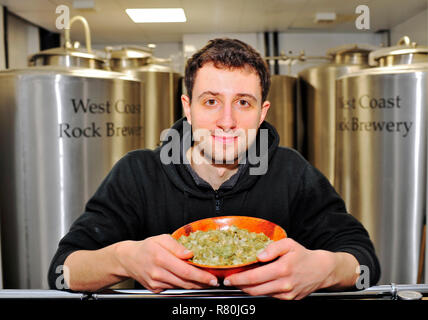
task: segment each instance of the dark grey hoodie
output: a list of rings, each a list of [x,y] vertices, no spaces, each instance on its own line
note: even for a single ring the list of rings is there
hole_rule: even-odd
[[[261,175],[250,174],[251,168],[256,168],[261,165],[250,161],[241,165],[237,173],[216,190],[206,183],[186,164],[163,163],[160,156],[162,149],[168,147],[167,143],[155,150],[137,150],[129,153],[117,162],[86,206],[85,211],[74,223],[61,241],[51,264],[48,276],[50,286],[54,289],[58,275],[55,271],[62,265],[69,254],[77,250],[96,250],[123,240],[141,240],[154,235],[169,233],[190,222],[209,217],[231,215],[241,215],[258,217],[269,220],[282,226],[290,237],[309,249],[321,249],[337,252],[347,252],[353,254],[361,265],[368,266],[370,273],[370,285],[374,285],[380,277],[380,268],[373,246],[365,229],[353,216],[347,213],[344,202],[323,175],[292,149],[279,147],[279,137],[275,129],[265,121],[260,127],[268,132],[269,142],[267,154],[255,144],[256,153],[268,160],[267,172]],[[183,124],[184,118],[172,126],[183,138]]]

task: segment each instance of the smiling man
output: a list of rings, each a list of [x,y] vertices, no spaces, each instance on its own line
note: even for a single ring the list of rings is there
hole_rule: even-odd
[[[259,75],[248,66],[238,69],[223,69],[209,61],[198,71],[192,94],[196,96],[193,102],[189,96],[183,95],[182,100],[184,111],[188,120],[192,124],[194,132],[198,133],[196,139],[204,141],[195,145],[197,149],[208,154],[209,158],[217,160],[223,156],[226,162],[234,162],[238,156],[245,152],[254,141],[257,130],[263,121],[270,106],[269,102],[263,99],[260,87]]]
[[[192,168],[216,190],[225,181],[238,170],[238,165],[247,162],[247,149],[254,144],[259,127],[264,120],[270,105],[262,95],[259,75],[249,66],[245,65],[241,68],[221,67],[212,62],[207,62],[198,71],[192,90],[193,99],[186,95],[182,95],[182,102],[187,121],[192,125],[193,135],[195,142],[193,146],[187,150],[186,157],[192,164]],[[265,147],[269,147],[266,140]]]
[[[273,243],[257,256],[259,260],[266,263],[259,267],[227,277],[222,284],[237,287],[252,295],[269,295],[282,299],[300,299],[321,288],[340,289],[354,287],[359,275],[360,266],[369,273],[370,284],[376,284],[380,275],[379,264],[367,232],[360,223],[347,213],[344,203],[324,176],[292,149],[279,147],[279,137],[275,129],[264,120],[270,106],[266,99],[270,83],[267,65],[255,50],[239,40],[214,39],[187,61],[185,82],[188,94],[181,97],[186,118],[179,121],[172,127],[163,146],[155,150],[140,150],[129,153],[117,163],[87,204],[84,214],[77,220],[60,243],[49,272],[49,282],[52,288],[58,288],[59,270],[66,270],[64,277],[69,288],[79,291],[91,291],[106,287],[127,278],[132,278],[149,290],[159,292],[171,288],[202,288],[219,285],[218,279],[209,273],[184,262],[193,255],[171,237],[170,233],[189,222],[213,216],[240,215],[260,217],[281,225],[287,232],[288,238]],[[178,163],[170,161],[169,152],[178,152]],[[179,148],[170,148],[175,136],[179,138]],[[184,143],[189,137],[192,143]]]

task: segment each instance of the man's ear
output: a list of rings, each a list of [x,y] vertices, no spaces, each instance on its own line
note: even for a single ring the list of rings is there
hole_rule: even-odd
[[[189,124],[191,124],[191,118],[190,101],[190,97],[184,94],[182,96],[181,94],[181,99],[183,110]]]
[[[265,101],[262,105],[261,109],[261,113],[259,125],[260,126],[263,121],[264,121],[268,111],[270,107],[270,103],[269,101]]]

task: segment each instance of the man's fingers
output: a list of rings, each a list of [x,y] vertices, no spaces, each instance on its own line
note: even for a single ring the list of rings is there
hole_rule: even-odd
[[[165,290],[174,288],[174,286],[170,284],[164,282],[158,281],[154,281],[154,280],[147,282],[140,280],[138,281],[147,289],[153,292],[154,293],[160,293]]]
[[[166,254],[162,256],[162,266],[167,270],[181,279],[208,285],[213,286],[217,286],[218,282],[216,277],[210,273],[190,265],[184,261],[180,259],[178,259],[176,255]],[[174,241],[176,240],[170,238]]]
[[[208,272],[195,267],[188,264],[185,262],[181,261],[172,267],[168,269],[168,270],[184,280],[188,280],[194,282],[205,284],[211,286],[219,286],[218,281],[216,277]]]
[[[193,253],[187,249],[168,234],[164,234],[152,238],[158,246],[153,247],[151,253],[151,258],[155,267],[149,274],[152,279],[156,279],[163,282],[173,283],[179,287],[187,287],[183,285],[185,282],[189,282],[211,286],[217,286],[218,282],[216,277],[208,272],[190,265],[183,260],[192,257]],[[173,281],[170,276],[168,282],[163,278],[167,274],[161,272],[162,269],[176,276]],[[176,279],[182,279],[179,281]]]
[[[280,277],[286,276],[290,271],[285,260],[286,254],[292,250],[296,243],[295,241],[289,238],[287,238],[272,243],[265,248],[258,256],[258,260],[262,262],[267,262],[273,260],[278,257],[284,256],[280,264],[279,260],[253,269],[231,275],[231,276],[225,278],[225,285],[239,286],[246,285],[254,285],[263,283],[274,280]]]
[[[205,288],[208,286],[201,283],[191,282],[193,281],[187,281],[164,269],[158,269],[151,275],[152,277],[148,282],[148,286],[156,291],[160,292],[166,289],[177,288],[177,287],[187,289],[200,289]]]
[[[233,274],[225,278],[224,285],[230,286],[234,286],[253,285],[259,284],[274,280],[274,279],[278,278],[278,270],[277,270],[280,266],[274,263],[270,263],[256,268],[241,272]],[[288,271],[284,269],[285,270],[281,270],[284,274]]]
[[[159,240],[157,242],[164,248],[176,256],[181,259],[188,259],[192,257],[193,253],[173,238],[168,234],[164,234],[160,236],[159,236],[157,240]]]
[[[285,254],[291,250],[295,243],[295,241],[289,238],[285,238],[274,242],[270,244],[261,252],[257,255],[258,260],[262,262],[265,262],[273,260],[279,256],[281,256]]]
[[[256,285],[250,285],[238,286],[241,290],[251,295],[271,295],[289,293],[293,290],[293,285],[286,279],[279,279],[270,281]]]

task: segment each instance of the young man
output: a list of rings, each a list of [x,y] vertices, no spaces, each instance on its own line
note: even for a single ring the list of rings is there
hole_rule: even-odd
[[[220,285],[213,275],[184,262],[193,255],[168,234],[189,222],[212,216],[241,215],[260,217],[281,225],[287,232],[288,238],[270,244],[257,258],[263,262],[269,262],[259,267],[227,277],[223,285],[235,286],[252,295],[269,295],[282,299],[301,299],[313,291],[324,288],[339,289],[353,287],[358,279],[360,264],[368,267],[371,285],[378,281],[380,274],[379,264],[367,233],[360,223],[347,213],[343,202],[324,176],[292,149],[278,147],[279,137],[274,128],[264,121],[270,105],[266,99],[270,85],[269,74],[266,64],[255,50],[239,40],[217,39],[211,41],[187,62],[185,80],[188,95],[182,95],[182,102],[187,121],[183,119],[177,122],[169,132],[177,132],[180,139],[178,162],[164,161],[173,149],[169,142],[155,150],[140,150],[129,153],[117,163],[88,203],[84,214],[74,223],[69,232],[61,241],[49,271],[49,283],[53,289],[58,276],[57,267],[63,265],[68,286],[75,291],[92,291],[109,286],[127,278],[132,278],[154,293],[171,288],[202,288]],[[251,161],[252,149],[258,154],[259,164]],[[190,136],[194,139],[186,148],[184,141]],[[191,124],[190,135],[185,129]]]

